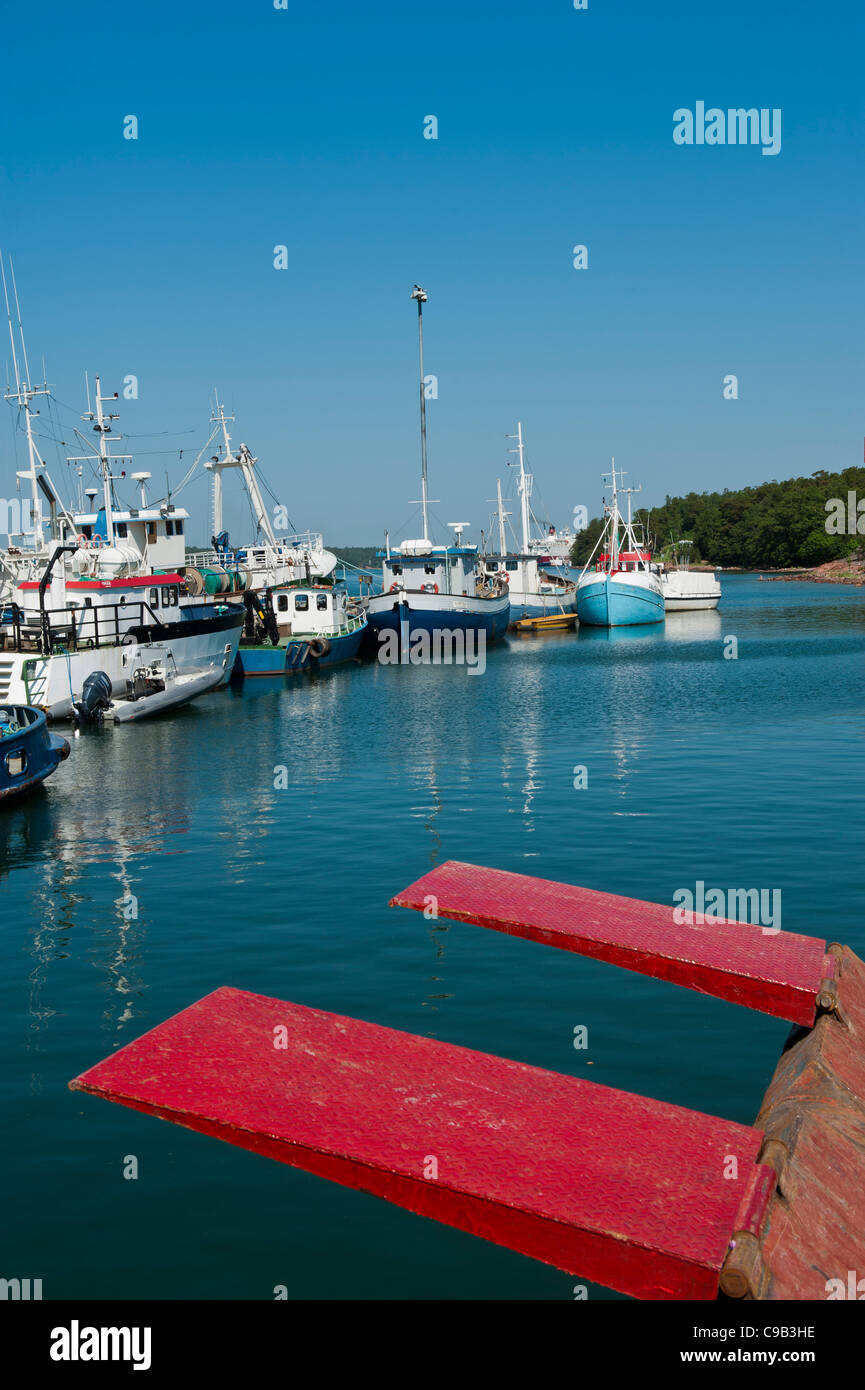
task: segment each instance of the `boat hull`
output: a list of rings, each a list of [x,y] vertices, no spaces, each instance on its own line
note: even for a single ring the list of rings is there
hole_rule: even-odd
[[[327,637],[331,650],[319,657],[314,657],[310,651],[310,639],[302,637],[290,638],[280,646],[266,645],[240,645],[234,662],[233,679],[252,677],[277,677],[322,669],[350,661],[356,657],[367,631],[367,624],[363,624],[351,633]]]
[[[129,643],[74,650],[45,657],[38,653],[0,651],[0,699],[20,704],[32,704],[45,711],[52,719],[65,719],[73,714],[75,700],[80,699],[84,682],[94,671],[103,670],[111,681],[112,695],[125,696],[128,668],[123,656],[129,652]],[[244,619],[243,611],[232,610],[218,616],[198,610],[194,616],[163,625],[151,624],[130,629],[126,636],[144,643],[158,642],[170,645],[178,673],[215,667],[219,668],[221,684],[230,678]]]
[[[55,771],[61,761],[69,756],[70,746],[66,740],[52,733],[48,728],[45,713],[32,707],[6,706],[0,707],[0,720],[4,712],[14,712],[18,717],[15,722],[21,722],[21,716],[26,715],[30,722],[23,724],[19,731],[0,737],[0,802],[25,793],[41,783]]]
[[[367,613],[371,635],[375,637],[384,632],[396,632],[402,640],[410,641],[418,633],[463,632],[484,633],[486,643],[494,642],[505,636],[510,622],[511,606],[509,593],[493,599],[453,595],[433,594],[409,590],[394,592],[370,597]]]
[[[510,594],[511,611],[510,616],[511,625],[524,618],[536,619],[576,613],[576,595],[572,593],[566,597],[560,598],[554,594],[546,595],[524,592],[511,589]]]
[[[613,576],[601,574],[588,577],[580,586],[577,597],[577,612],[581,625],[600,627],[632,626],[662,622],[664,618],[664,598],[659,584],[642,585]]]

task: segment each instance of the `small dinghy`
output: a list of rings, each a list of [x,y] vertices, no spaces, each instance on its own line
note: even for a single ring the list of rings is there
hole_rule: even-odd
[[[197,669],[185,669],[179,672],[171,648],[154,644],[142,644],[132,647],[123,657],[123,665],[127,672],[125,697],[112,698],[111,682],[104,672],[94,671],[84,684],[81,700],[76,702],[75,709],[79,722],[99,722],[105,720],[123,723],[149,718],[185,704],[216,687],[224,678],[223,667],[215,665]]]
[[[70,744],[48,730],[45,712],[32,706],[2,704],[0,708],[0,801],[25,791],[43,781],[55,771],[60,762],[69,756]]]

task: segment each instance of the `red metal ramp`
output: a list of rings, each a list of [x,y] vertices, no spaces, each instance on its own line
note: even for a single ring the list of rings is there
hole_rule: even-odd
[[[239,990],[222,987],[71,1081],[71,1088],[91,1092],[375,1195],[593,1281],[641,1298],[714,1298],[733,1233],[759,1230],[776,1179],[772,1168],[757,1165],[762,1136],[758,1130],[556,1073]]]
[[[758,926],[708,916],[701,924],[691,912],[682,923],[675,921],[673,908],[533,877],[449,860],[392,898],[391,905],[436,911],[436,916],[471,923],[599,959],[806,1026],[813,1024],[824,980],[834,981],[835,964],[823,939],[783,932],[768,935]]]

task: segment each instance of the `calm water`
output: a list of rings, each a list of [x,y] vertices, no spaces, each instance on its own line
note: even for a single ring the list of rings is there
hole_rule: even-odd
[[[66,1089],[69,1078],[222,983],[406,1029],[751,1123],[787,1032],[786,1024],[607,966],[468,926],[436,924],[386,906],[390,895],[443,859],[457,858],[663,902],[692,885],[781,888],[784,929],[838,937],[865,952],[861,905],[865,590],[726,578],[721,613],[668,619],[666,630],[519,639],[490,652],[483,677],[458,668],[383,668],[367,663],[309,679],[222,692],[157,723],[79,737],[69,760],[39,794],[0,815],[0,1037],[3,1134],[2,1276],[42,1278],[44,1297],[270,1298],[277,1283],[298,1298],[571,1298],[573,1278],[411,1214],[203,1137]],[[139,1157],[139,1180],[122,1179],[124,1155]],[[589,1027],[589,1051],[573,1050],[575,1025]],[[273,791],[274,766],[288,768],[289,789]],[[138,920],[123,919],[124,895],[138,898]],[[726,635],[738,637],[738,660],[723,659]],[[588,768],[588,789],[573,789],[575,765]]]

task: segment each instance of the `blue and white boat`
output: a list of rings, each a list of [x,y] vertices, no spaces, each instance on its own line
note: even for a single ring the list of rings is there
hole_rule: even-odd
[[[45,713],[37,708],[25,705],[6,704],[0,706],[0,800],[25,792],[43,781],[54,772],[61,762],[69,756],[70,748],[69,742],[49,731]]]
[[[639,489],[621,489],[618,484],[619,477],[613,460],[611,479],[611,501],[605,504],[606,522],[597,546],[602,548],[592,569],[592,556],[577,583],[577,613],[581,625],[611,628],[663,622],[665,614],[664,590],[658,568],[651,560],[651,554],[637,539],[631,517],[631,494]],[[620,515],[618,499],[621,491],[628,496],[628,521]]]
[[[488,643],[505,636],[510,620],[510,600],[507,584],[495,576],[485,576],[478,562],[478,546],[462,543],[462,533],[469,523],[448,523],[454,531],[454,545],[435,545],[430,538],[423,355],[422,307],[428,296],[417,284],[411,293],[418,306],[422,475],[421,480],[422,538],[404,541],[393,551],[388,540],[384,551],[378,554],[382,562],[382,591],[369,597],[367,611],[371,632],[382,645],[389,633],[402,654],[408,645],[421,652],[428,638],[433,649],[437,643]]]
[[[245,619],[233,671],[234,679],[259,676],[277,677],[322,669],[349,661],[356,657],[368,628],[368,622],[359,604],[349,598],[344,589],[324,584],[293,586],[289,588],[259,593],[248,592],[244,595]]]

